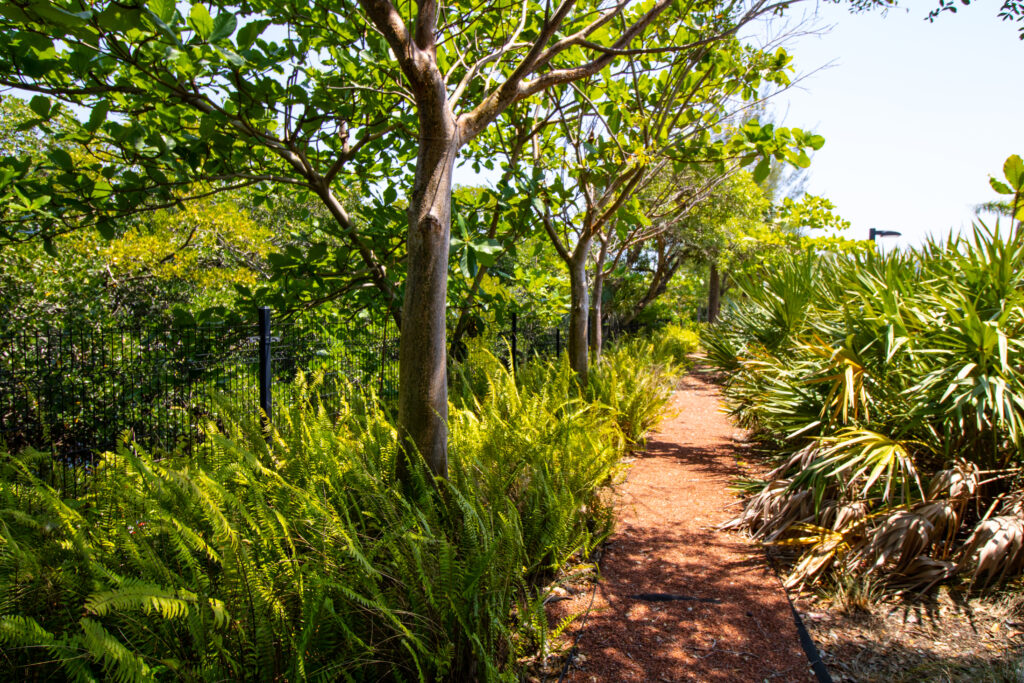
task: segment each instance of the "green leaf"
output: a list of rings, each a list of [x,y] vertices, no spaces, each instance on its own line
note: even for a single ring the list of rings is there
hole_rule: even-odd
[[[385,205],[392,205],[397,199],[398,194],[396,189],[392,186],[388,186],[384,191],[383,196],[383,200]]]
[[[54,148],[49,151],[47,155],[54,164],[63,170],[69,172],[73,171],[73,161],[69,153],[63,149],[59,148]]]
[[[88,131],[95,133],[106,120],[110,105],[108,100],[102,100],[96,104],[91,113],[88,122],[84,125]]]
[[[42,118],[47,118],[50,112],[50,101],[47,97],[40,95],[36,95],[30,100],[29,105],[32,111]]]
[[[203,4],[197,3],[192,6],[189,16],[189,24],[204,41],[208,41],[214,30],[214,22],[209,12]]]
[[[104,239],[108,241],[115,239],[116,235],[116,228],[114,223],[108,219],[102,219],[97,224],[97,230]]]
[[[259,36],[271,23],[269,20],[258,20],[247,24],[239,30],[236,39],[236,43],[239,49],[247,49],[254,43]]]
[[[771,167],[769,158],[765,157],[758,163],[753,172],[753,178],[754,182],[759,184],[765,180],[770,173]]]
[[[990,178],[989,181],[992,187],[996,192],[1001,194],[1010,195],[1014,194],[1014,190],[1004,183],[1003,183],[995,178]]]
[[[111,185],[107,180],[100,178],[95,182],[91,196],[94,198],[103,198],[107,197],[112,193],[113,189]]]
[[[45,252],[49,255],[54,258],[58,258],[59,256],[57,249],[53,241],[48,235],[43,238],[43,247]]]
[[[245,59],[238,54],[232,49],[224,47],[215,47],[216,51],[227,61],[235,67],[240,69],[245,63]]]
[[[208,39],[212,43],[216,43],[228,38],[233,34],[237,27],[237,20],[234,15],[226,11],[218,14],[213,23],[213,29]]]
[[[1019,155],[1011,155],[1005,162],[1003,168],[1004,174],[1011,187],[1016,191],[1024,189],[1024,162]]]
[[[162,21],[166,24],[170,24],[173,20],[175,15],[175,0],[150,0],[147,7]]]

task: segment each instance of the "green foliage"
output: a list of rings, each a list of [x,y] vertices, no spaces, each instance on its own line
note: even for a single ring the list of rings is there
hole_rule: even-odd
[[[432,479],[417,469],[405,494],[395,481],[396,434],[375,403],[348,389],[327,408],[318,398],[319,384],[298,379],[291,408],[279,410],[269,437],[257,420],[222,401],[206,445],[192,458],[157,457],[134,445],[104,456],[89,480],[88,493],[77,500],[63,500],[40,478],[49,458],[33,452],[0,460],[0,637],[4,676],[55,675],[80,680],[224,679],[417,680],[511,680],[515,658],[548,637],[543,589],[571,559],[585,557],[611,528],[611,512],[600,490],[614,478],[627,435],[632,440],[664,402],[666,372],[628,355],[654,351],[634,344],[602,362],[599,400],[584,400],[566,363],[531,363],[519,382],[493,358],[475,349],[476,383],[464,382],[451,412],[451,479]]]
[[[703,341],[710,361],[730,374],[724,389],[734,416],[785,459],[737,523],[772,541],[805,534],[792,544],[811,544],[794,571],[794,581],[815,580],[832,566],[856,573],[885,569],[891,585],[922,587],[976,567],[976,576],[996,567],[1015,567],[1013,555],[952,545],[954,535],[964,536],[979,518],[970,516],[965,499],[979,497],[974,514],[996,511],[996,502],[1011,493],[1024,453],[1024,376],[1019,372],[1024,354],[1024,235],[1018,229],[1005,234],[979,223],[968,236],[950,236],[945,243],[930,241],[916,253],[810,253],[793,257],[739,282],[744,297],[721,324],[707,329]],[[837,510],[860,505],[859,513],[838,523]],[[983,486],[978,469],[996,473]],[[934,518],[940,508],[955,516]],[[961,484],[950,488],[950,471]],[[1016,529],[1007,516],[995,518]],[[1017,510],[1004,501],[1000,509]]]
[[[666,362],[682,367],[687,367],[691,362],[690,356],[698,350],[700,345],[700,336],[697,330],[677,324],[669,324],[653,333],[652,342],[654,350],[654,357],[660,362]]]
[[[604,353],[600,361],[592,368],[586,390],[591,400],[606,407],[631,446],[642,445],[645,434],[657,424],[670,395],[680,368],[671,352],[678,349],[678,345],[670,347],[663,342],[654,344],[639,337],[616,345]]]

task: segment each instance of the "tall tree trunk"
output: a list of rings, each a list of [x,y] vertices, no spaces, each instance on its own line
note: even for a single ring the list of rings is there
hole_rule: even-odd
[[[568,348],[570,366],[576,373],[582,385],[586,385],[588,378],[588,315],[589,311],[586,275],[586,263],[592,238],[585,238],[578,243],[569,262],[571,303]]]
[[[718,268],[716,263],[713,260],[710,266],[708,292],[708,323],[715,323],[718,319],[721,291],[721,285]]]
[[[431,116],[421,115],[421,132],[416,174],[408,209],[408,273],[405,287],[399,356],[399,422],[400,438],[405,448],[412,446],[420,453],[431,471],[437,476],[447,476],[447,414],[446,309],[451,207],[452,171],[461,142],[454,117],[445,101],[443,110]]]
[[[596,363],[600,360],[603,348],[603,332],[602,328],[603,316],[603,290],[605,278],[604,273],[604,268],[607,257],[608,247],[607,241],[601,241],[601,246],[594,271],[590,319],[591,330],[590,335],[590,345],[592,361]]]

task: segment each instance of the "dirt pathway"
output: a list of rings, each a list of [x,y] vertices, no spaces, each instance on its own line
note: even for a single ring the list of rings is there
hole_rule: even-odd
[[[762,550],[714,527],[736,513],[736,499],[726,486],[739,473],[733,457],[742,434],[720,410],[717,389],[697,374],[689,375],[674,394],[659,432],[650,438],[648,452],[637,459],[616,495],[617,529],[601,560],[602,576],[586,620],[579,618],[569,629],[572,638],[578,635],[578,654],[565,679],[579,683],[631,681],[815,681],[801,646],[786,597],[777,577],[766,567]],[[590,590],[553,606],[554,616],[586,612],[591,602]]]

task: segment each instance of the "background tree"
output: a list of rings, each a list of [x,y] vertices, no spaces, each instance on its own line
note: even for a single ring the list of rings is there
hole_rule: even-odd
[[[621,71],[604,73],[591,89],[580,88],[563,98],[551,98],[548,106],[558,111],[559,129],[546,137],[545,151],[534,163],[544,168],[547,180],[541,198],[545,230],[569,272],[572,293],[568,346],[571,367],[586,381],[589,347],[599,354],[601,346],[599,324],[603,282],[608,268],[613,269],[626,250],[657,237],[700,201],[713,186],[740,165],[760,159],[755,172],[766,176],[773,156],[802,166],[810,163],[804,148],[819,148],[824,139],[797,129],[781,129],[752,120],[737,130],[728,125],[733,116],[767,84],[786,85],[789,57],[782,49],[769,54],[744,46],[732,37],[705,44],[700,54],[672,55],[669,60],[647,57],[625,64]],[[645,214],[638,197],[648,191],[658,195],[658,204],[648,206],[650,217]],[[687,184],[664,182],[665,177],[681,177],[690,169],[702,169],[691,173]],[[597,261],[592,269],[593,297],[589,297],[587,269],[592,255]],[[588,344],[591,306],[595,316]]]
[[[526,0],[512,8],[429,1],[398,7],[385,0],[315,1],[301,7],[275,0],[178,6],[171,0],[152,0],[144,5],[68,0],[50,5],[16,0],[0,9],[0,84],[32,93],[37,129],[51,133],[55,119],[72,125],[61,141],[88,151],[80,156],[53,152],[49,177],[30,172],[21,159],[6,158],[0,179],[6,200],[0,237],[15,240],[94,225],[109,236],[117,219],[240,187],[256,187],[266,197],[273,188],[291,188],[322,202],[401,324],[399,429],[438,475],[447,472],[446,427],[445,318],[453,168],[461,149],[485,156],[483,132],[510,107],[549,89],[592,76],[613,63],[648,52],[690,52],[783,5],[757,0],[743,8],[707,3],[679,7],[671,1],[607,4],[566,0],[554,7]],[[405,231],[406,277],[403,293],[368,232],[396,229],[395,224],[361,226],[354,221],[345,197],[375,198],[389,207],[407,187]],[[88,112],[83,122],[74,121],[72,105]]]

